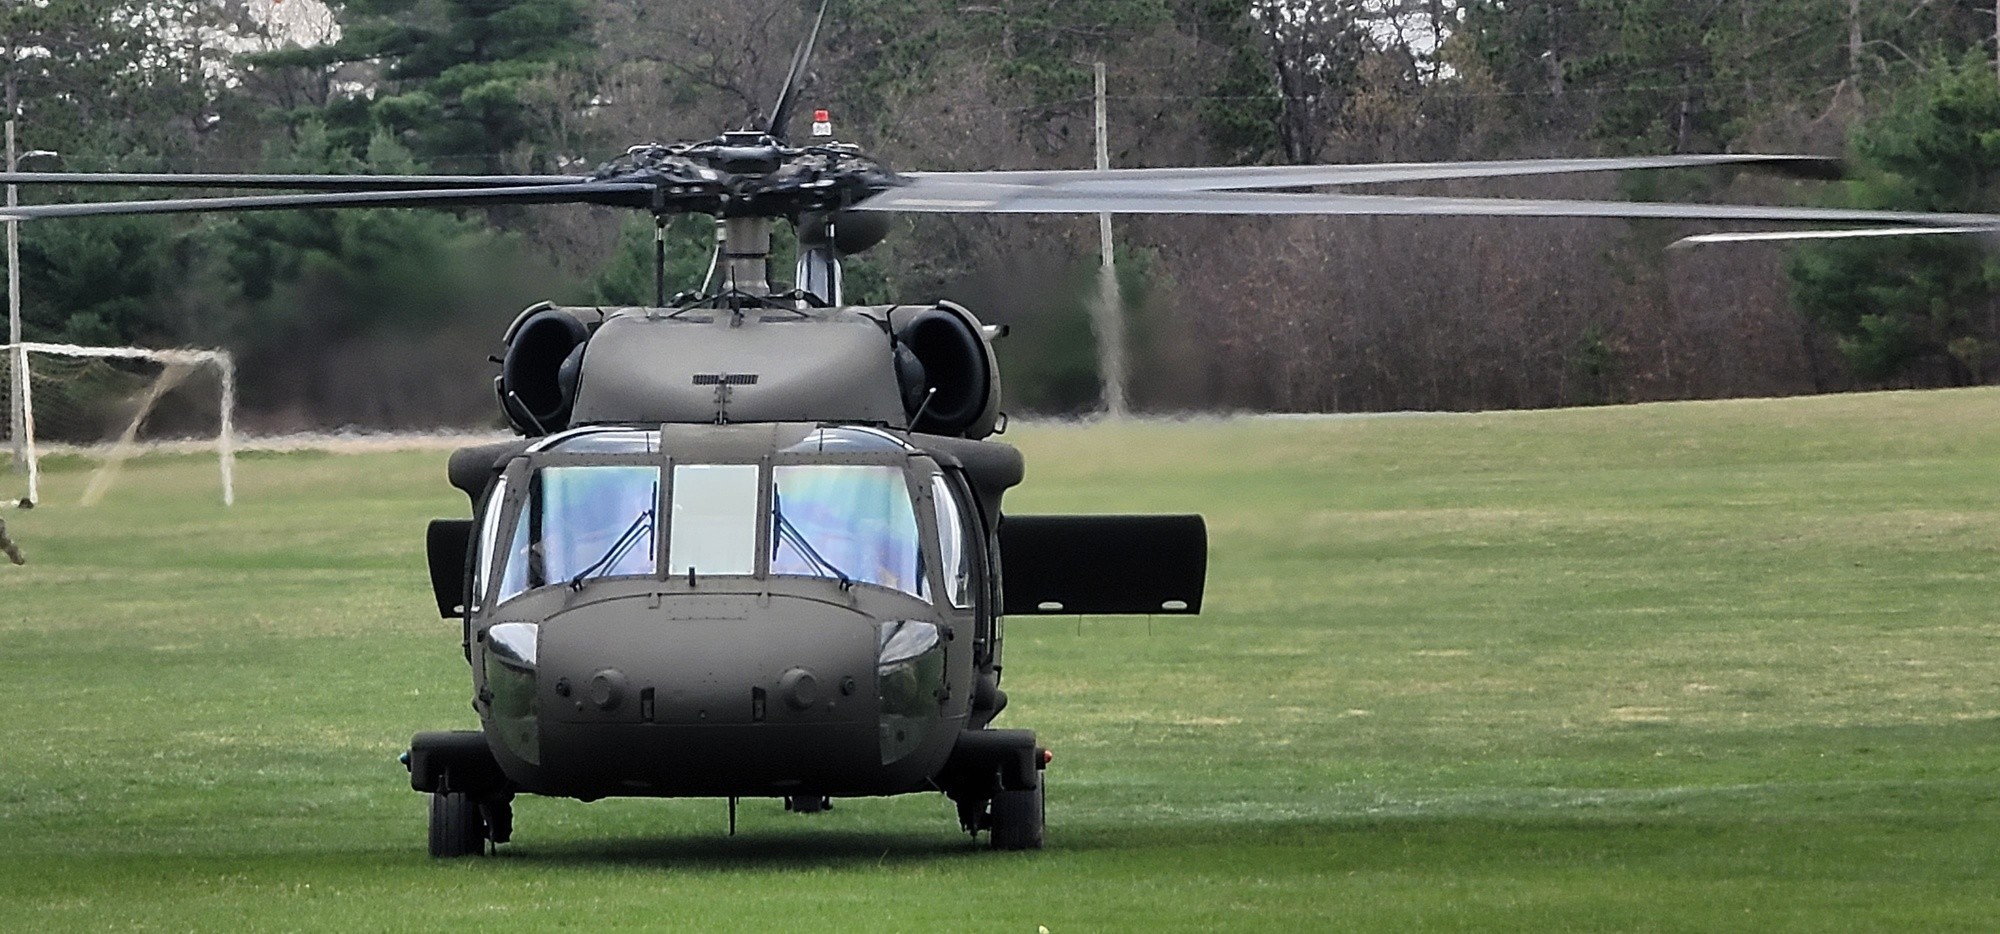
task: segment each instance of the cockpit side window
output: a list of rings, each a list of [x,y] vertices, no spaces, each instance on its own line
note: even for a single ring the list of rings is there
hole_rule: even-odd
[[[777,465],[773,470],[771,574],[833,578],[888,587],[921,597],[927,594],[923,553],[914,507],[903,468],[890,465],[803,465]]]
[[[474,579],[472,593],[475,604],[488,592],[488,584],[502,517],[505,508],[508,486],[507,479],[503,476],[493,482],[484,504],[480,532],[477,538],[478,549],[473,566]]]
[[[529,567],[531,558],[529,534],[529,510],[523,509],[519,513],[514,529],[506,545],[505,557],[496,603],[511,599],[529,589]]]
[[[946,589],[945,595],[953,607],[966,608],[972,606],[972,549],[966,535],[966,524],[963,506],[944,475],[939,474],[932,477],[932,498],[940,542],[941,569]]]

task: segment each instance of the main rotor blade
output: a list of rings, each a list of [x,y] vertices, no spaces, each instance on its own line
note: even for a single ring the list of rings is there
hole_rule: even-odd
[[[1591,159],[1558,159],[1431,163],[1397,163],[1300,166],[1199,167],[1088,170],[925,172],[904,173],[922,184],[963,183],[1015,185],[1079,192],[1174,192],[1363,184],[1739,165],[1808,178],[1839,179],[1840,160],[1811,156],[1772,154],[1721,154]]]
[[[1828,230],[1735,232],[1704,234],[1682,238],[1670,245],[1670,249],[1710,244],[1754,242],[1770,242],[1890,237],[1985,234],[2000,234],[2000,226],[1943,226],[1939,227],[1898,227]]]
[[[807,36],[796,49],[786,80],[765,127],[765,134],[782,143],[789,141],[787,128],[801,82],[815,46],[830,0],[822,0],[819,11]]]
[[[0,172],[0,184],[265,189],[286,189],[328,191],[395,191],[502,188],[583,183],[592,180],[587,176],[522,176],[273,174],[76,173],[72,172]]]
[[[1174,192],[1075,192],[1028,186],[919,183],[887,190],[855,206],[856,210],[940,213],[1180,214],[1551,217],[1815,222],[1826,223],[1915,224],[1934,226],[2000,226],[2000,215],[1953,214],[1794,207],[1590,201],[1208,191]]]
[[[107,215],[134,215],[357,207],[446,207],[505,204],[587,203],[636,207],[646,207],[656,186],[640,182],[587,182],[583,183],[488,189],[450,189],[409,191],[309,193],[235,197],[71,203],[0,208],[0,221]]]

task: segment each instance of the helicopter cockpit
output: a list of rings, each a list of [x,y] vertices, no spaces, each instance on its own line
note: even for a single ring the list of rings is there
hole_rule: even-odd
[[[950,482],[927,459],[911,464],[922,453],[886,430],[832,425],[811,429],[796,441],[764,444],[753,460],[711,455],[694,459],[663,451],[659,430],[583,429],[546,438],[524,452],[525,466],[505,471],[489,493],[472,598],[496,607],[540,588],[565,584],[573,591],[596,579],[818,578],[836,581],[841,589],[882,588],[946,608],[970,607],[973,572],[966,508]],[[943,570],[933,582],[932,563]]]

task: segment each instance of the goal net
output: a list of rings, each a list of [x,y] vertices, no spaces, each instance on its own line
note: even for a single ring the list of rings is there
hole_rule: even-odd
[[[0,475],[0,499],[29,505],[40,501],[41,459],[52,454],[76,455],[95,462],[82,501],[91,506],[112,486],[123,464],[138,452],[163,449],[212,449],[218,458],[223,503],[233,504],[233,415],[235,390],[233,362],[227,351],[96,347],[25,342],[18,345],[0,344],[0,399],[6,402],[6,417],[0,424],[0,456],[8,465]]]

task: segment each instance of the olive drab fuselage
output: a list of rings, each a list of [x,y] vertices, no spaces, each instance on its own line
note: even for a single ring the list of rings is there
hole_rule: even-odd
[[[974,709],[977,678],[995,673],[999,646],[991,536],[963,467],[942,465],[900,433],[868,428],[772,424],[579,430],[551,436],[503,459],[481,499],[468,578],[467,646],[477,708],[490,746],[509,782],[521,791],[590,799],[612,795],[685,796],[881,795],[932,789],[961,732],[996,712]],[[591,566],[623,538],[630,540],[615,565]]]

